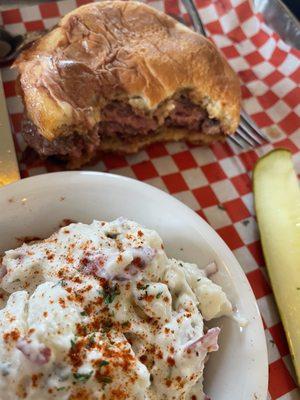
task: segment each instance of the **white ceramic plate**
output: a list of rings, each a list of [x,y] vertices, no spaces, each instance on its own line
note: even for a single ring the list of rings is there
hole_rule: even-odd
[[[205,392],[215,400],[266,400],[268,376],[266,344],[262,323],[254,296],[246,278],[235,257],[223,241],[209,225],[190,209],[172,197],[157,189],[135,180],[114,175],[90,172],[64,172],[28,178],[0,189],[0,252],[15,247],[19,244],[16,238],[27,236],[46,237],[56,230],[62,220],[66,218],[83,222],[90,222],[94,219],[109,220],[122,216],[132,219],[159,232],[164,241],[167,254],[185,261],[196,262],[201,268],[214,259],[220,269],[216,279],[222,286],[241,315],[248,320],[248,326],[242,329],[233,319],[224,318],[213,322],[222,328],[220,339],[220,351],[212,354],[209,360],[205,376]]]

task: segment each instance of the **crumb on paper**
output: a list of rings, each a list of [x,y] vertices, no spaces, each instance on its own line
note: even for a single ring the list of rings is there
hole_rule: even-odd
[[[268,127],[264,128],[265,133],[272,139],[277,139],[284,136],[282,132],[278,127],[273,125],[273,126]]]

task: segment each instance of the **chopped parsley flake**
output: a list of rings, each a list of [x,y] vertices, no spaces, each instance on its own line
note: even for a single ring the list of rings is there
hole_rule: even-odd
[[[146,290],[149,286],[149,284],[147,284],[145,285],[140,287],[140,290]]]
[[[59,391],[63,391],[68,389],[68,387],[57,387],[56,390]]]
[[[62,286],[63,287],[67,286],[67,282],[65,280],[61,280],[59,281],[54,285],[51,287],[53,288],[57,286]]]
[[[82,316],[87,316],[87,312],[85,311],[83,311],[79,314]]]
[[[109,332],[111,329],[113,325],[113,323],[112,322],[108,320],[109,321],[105,321],[103,325],[102,330],[105,332]]]
[[[74,348],[76,344],[76,336],[73,341],[73,339],[71,339],[70,343],[71,341],[71,348]]]
[[[156,298],[159,299],[163,293],[164,292],[159,292],[158,294],[157,292]]]
[[[88,339],[89,340],[89,344],[91,345],[95,343],[95,332],[91,334]]]
[[[98,379],[100,382],[105,383],[105,384],[110,383],[112,382],[112,378],[108,376],[99,376]]]
[[[99,364],[99,368],[103,367],[101,366],[105,366],[109,365],[109,362],[105,360],[101,360],[101,362]]]
[[[104,300],[105,304],[111,304],[114,300],[116,296],[120,294],[119,288],[115,286],[116,287],[109,288],[105,291]]]
[[[74,373],[73,376],[75,380],[76,378],[76,381],[81,382],[87,382],[85,381],[89,380],[93,373],[93,370],[88,373],[84,374],[78,373]]]

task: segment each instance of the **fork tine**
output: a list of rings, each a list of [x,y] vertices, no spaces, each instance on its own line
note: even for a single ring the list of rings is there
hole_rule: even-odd
[[[229,141],[230,141],[242,149],[244,149],[244,147],[242,143],[237,139],[235,138],[237,137],[230,136],[228,137]]]
[[[239,126],[236,133],[236,136],[241,139],[245,142],[251,147],[254,147],[255,146],[255,142],[251,141],[249,137],[244,132],[241,128],[241,126]]]
[[[205,28],[204,27],[198,11],[195,5],[194,1],[190,0],[182,0],[183,5],[185,6],[186,10],[190,17],[192,21],[195,31],[205,36],[206,36]]]
[[[237,137],[248,144],[249,146],[253,147],[256,145],[260,145],[262,144],[259,138],[266,142],[270,142],[268,138],[258,127],[255,123],[245,111],[241,109],[241,121],[236,134],[235,135],[236,137],[229,136],[230,141],[241,148],[244,148],[243,143],[238,140]],[[181,0],[184,6],[192,21],[195,31],[202,34],[206,37],[206,32],[199,13],[197,9],[193,0]]]
[[[261,145],[261,141],[255,135],[255,131],[251,130],[245,123],[242,119],[239,125],[238,130],[239,131],[246,137],[254,142],[254,145]]]
[[[254,131],[257,136],[258,136],[266,142],[270,142],[269,138],[264,134],[256,124],[244,110],[241,110],[241,121],[245,123],[246,127],[247,126]],[[260,142],[259,144],[261,144]]]

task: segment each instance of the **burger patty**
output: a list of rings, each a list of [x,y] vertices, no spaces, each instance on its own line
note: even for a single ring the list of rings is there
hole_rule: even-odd
[[[126,137],[131,137],[141,135],[155,134],[155,132],[161,125],[159,115],[148,115],[137,109],[133,109],[130,105],[119,101],[114,101],[106,106],[102,112],[102,121],[87,135],[81,135],[76,133],[66,136],[62,136],[52,141],[47,140],[39,133],[38,129],[29,119],[25,119],[23,125],[23,134],[26,142],[41,155],[47,156],[56,155],[66,157],[70,159],[75,158],[79,158],[86,154],[92,154],[100,146],[101,136],[117,136],[126,142]],[[217,120],[208,118],[207,112],[200,106],[192,103],[187,97],[182,97],[174,101],[174,107],[164,119],[163,124],[169,127],[177,127],[184,128],[191,131],[198,131],[208,135],[216,135],[221,133],[220,123]]]
[[[93,130],[87,135],[81,135],[76,133],[66,136],[62,136],[52,141],[50,141],[40,134],[36,125],[29,119],[25,118],[23,121],[23,128],[22,130],[24,138],[27,144],[38,152],[41,156],[54,156],[52,155],[64,156],[68,158],[80,158],[85,154],[92,154],[96,148],[98,148],[100,144],[100,138],[97,130]]]

